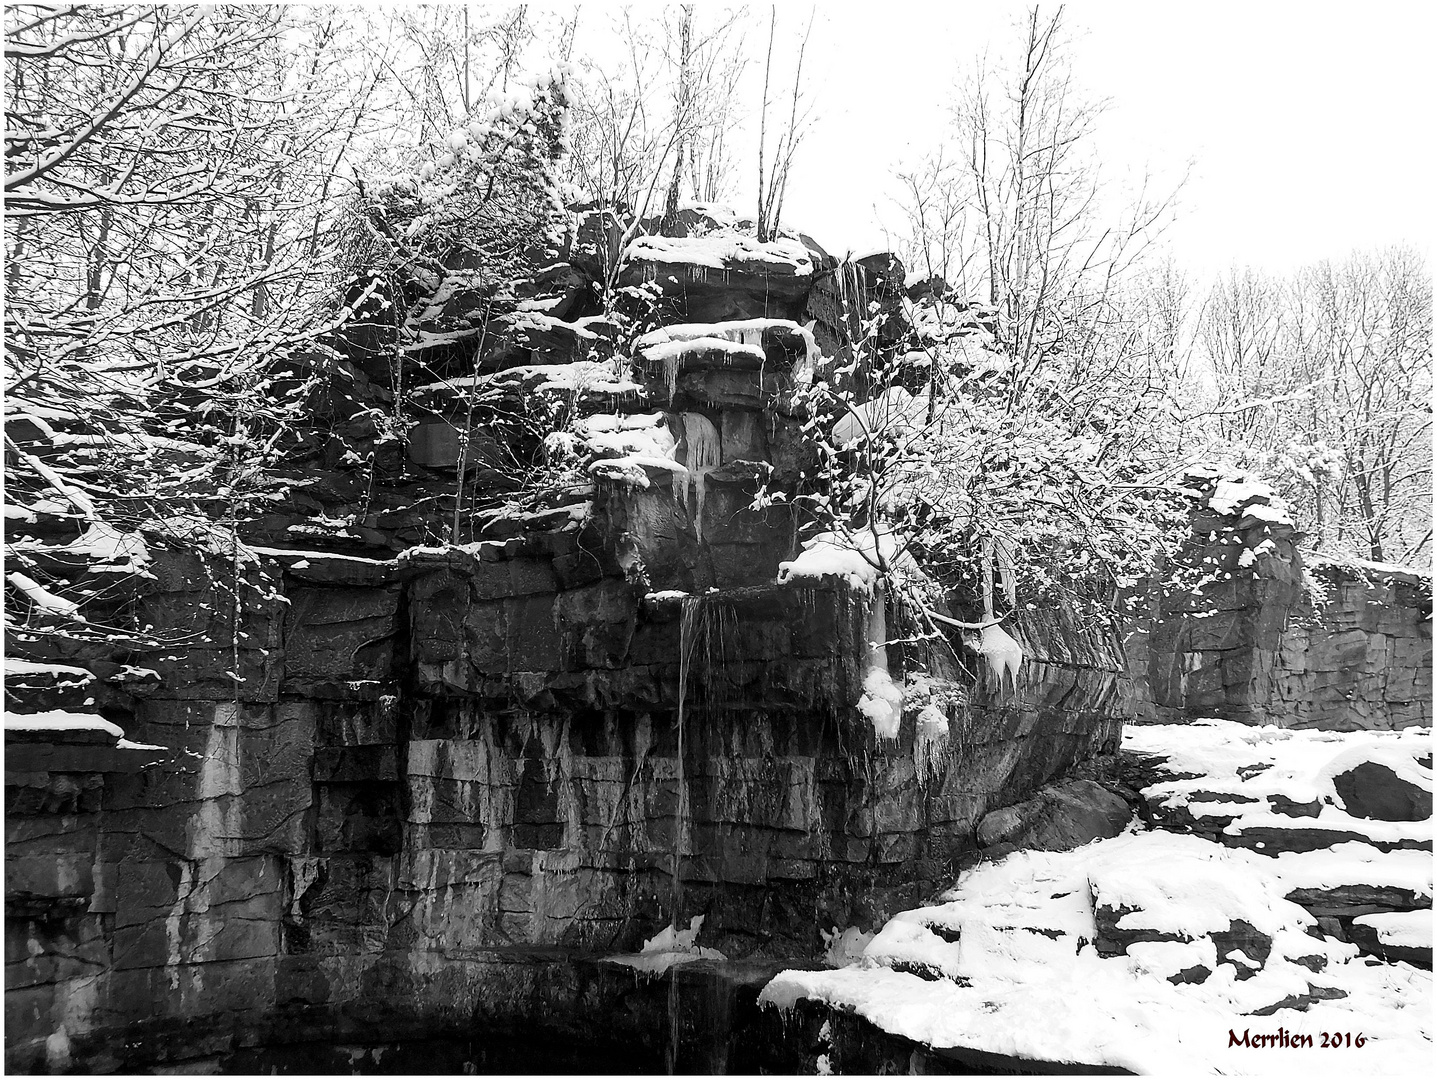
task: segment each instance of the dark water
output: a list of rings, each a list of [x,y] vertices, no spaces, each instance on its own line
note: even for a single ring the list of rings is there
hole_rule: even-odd
[[[419,1038],[387,1038],[377,1029],[372,1040],[275,1042],[180,1066],[180,1071],[291,1075],[304,1074],[642,1074],[713,1074],[785,1071],[785,1052],[776,1038],[784,1026],[775,1011],[758,1009],[758,993],[781,965],[771,962],[749,963],[698,961],[652,976],[614,967],[611,986],[620,988],[591,1013],[532,1017],[522,1023],[476,1024],[473,1030]]]
[[[624,993],[600,1003],[593,1015],[536,1016],[524,1023],[477,1025],[471,1030],[417,1038],[387,1038],[377,1029],[370,1040],[276,1042],[206,1058],[168,1062],[161,1072],[279,1075],[501,1074],[558,1075],[694,1075],[815,1074],[822,1056],[833,1073],[869,1075],[922,1074],[963,1075],[1104,1074],[1124,1072],[1118,1069],[1025,1060],[963,1049],[934,1049],[879,1030],[856,1016],[805,1001],[786,1014],[758,1007],[757,996],[776,968],[772,963],[697,962],[680,966],[659,977],[636,976]]]

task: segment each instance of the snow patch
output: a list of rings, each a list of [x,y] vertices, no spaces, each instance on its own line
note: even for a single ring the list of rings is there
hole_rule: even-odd
[[[834,577],[844,580],[855,591],[869,593],[878,579],[881,566],[908,570],[917,568],[911,557],[903,548],[899,536],[886,529],[866,530],[849,535],[829,532],[822,533],[805,542],[803,551],[794,559],[780,562],[776,584],[788,585],[803,581]]]
[[[1371,927],[1376,931],[1379,942],[1398,947],[1428,949],[1432,948],[1432,913],[1430,909],[1417,911],[1372,913],[1355,917],[1354,923]]]
[[[626,254],[627,262],[646,261],[654,263],[688,265],[722,270],[735,268],[731,264],[738,263],[756,265],[761,268],[786,271],[793,276],[810,276],[814,269],[810,253],[800,241],[784,238],[765,243],[748,236],[718,233],[702,237],[672,238],[657,236],[641,236],[631,244]]]
[[[65,686],[84,685],[94,681],[95,675],[87,669],[68,665],[40,663],[9,657],[4,657],[4,670],[6,678],[30,675],[53,676],[57,685]]]
[[[78,604],[55,594],[42,586],[26,575],[18,572],[12,572],[7,575],[7,580],[24,594],[34,606],[44,612],[81,622],[86,622],[84,616],[80,614]]]
[[[857,927],[848,927],[840,932],[836,927],[830,931],[819,931],[825,947],[822,959],[827,967],[836,968],[847,966],[861,961],[866,948],[875,936],[875,932],[865,932]]]
[[[636,954],[623,954],[607,957],[607,961],[628,967],[653,975],[660,975],[674,965],[703,960],[727,960],[726,956],[719,950],[697,945],[697,938],[706,917],[702,914],[692,917],[687,930],[677,930],[672,922],[652,938],[645,941],[640,952]]]
[[[31,714],[5,714],[3,723],[5,731],[100,731],[119,739],[125,734],[120,727],[96,714],[78,713],[65,710],[49,710]]]
[[[884,739],[894,739],[898,737],[902,717],[903,693],[893,682],[887,670],[875,667],[868,670],[864,680],[864,692],[857,704],[858,711],[870,720],[878,737]]]

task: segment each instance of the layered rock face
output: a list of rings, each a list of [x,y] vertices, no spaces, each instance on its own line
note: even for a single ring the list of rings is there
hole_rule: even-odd
[[[1283,630],[1275,672],[1276,694],[1268,713],[1285,726],[1335,730],[1390,729],[1432,725],[1432,579],[1430,573],[1410,568],[1364,564],[1346,565],[1310,559],[1306,568],[1315,587],[1307,589]]]
[[[1126,640],[1127,663],[1139,688],[1139,717],[1166,723],[1186,717],[1219,717],[1248,723],[1335,730],[1394,729],[1432,724],[1432,584],[1430,572],[1388,565],[1311,559],[1306,567],[1296,545],[1298,535],[1285,514],[1271,505],[1271,493],[1251,485],[1220,492],[1223,480],[1192,476],[1199,505],[1192,515],[1192,537],[1151,597],[1150,613],[1134,623]]]
[[[255,559],[239,564],[156,550],[133,602],[152,631],[194,641],[137,658],[143,679],[72,687],[38,677],[25,709],[104,709],[125,727],[73,753],[42,730],[7,765],[7,1062],[15,1069],[264,1064],[267,1048],[462,1036],[470,1047],[523,1029],[629,1032],[600,999],[616,989],[593,962],[703,913],[703,944],[736,959],[817,957],[825,930],[870,926],[921,900],[976,848],[977,821],[1115,747],[1132,699],[1116,641],[1055,611],[1025,611],[1013,627],[1028,656],[1015,692],[964,682],[941,733],[905,715],[896,740],[879,739],[855,707],[867,658],[872,597],[836,576],[777,584],[779,564],[798,552],[797,518],[787,503],[752,509],[757,484],[792,482],[810,454],[793,390],[821,351],[802,317],[833,260],[794,237],[763,246],[743,234],[641,240],[619,276],[656,296],[664,325],[628,345],[586,307],[584,253],[608,241],[602,222],[588,222],[498,331],[463,307],[462,265],[422,312],[428,322],[412,344],[432,376],[403,390],[418,425],[392,475],[351,465],[386,455],[366,409],[402,395],[365,352],[334,381],[313,480],[254,529]],[[441,544],[457,468],[480,493],[519,452],[558,478],[539,499],[482,502],[463,545]],[[479,375],[448,374],[457,343],[480,341]],[[537,419],[522,432],[474,421],[507,411]],[[43,658],[88,666],[79,654]]]

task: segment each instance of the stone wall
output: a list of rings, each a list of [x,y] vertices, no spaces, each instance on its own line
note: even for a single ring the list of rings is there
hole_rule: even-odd
[[[563,588],[553,558],[499,546],[386,561],[299,553],[272,556],[264,568],[277,589],[240,614],[241,666],[240,700],[215,700],[214,681],[237,654],[177,653],[159,664],[160,685],[126,724],[127,740],[163,749],[13,744],[7,757],[7,1061],[12,1068],[125,1069],[160,1062],[226,1061],[246,1047],[357,1036],[374,1023],[402,1033],[470,1032],[476,1014],[520,1024],[535,1007],[535,964],[634,949],[674,918],[705,914],[703,943],[732,957],[810,958],[822,952],[821,930],[876,924],[942,885],[975,846],[974,825],[988,809],[1025,797],[1078,762],[1115,749],[1127,696],[1109,640],[1038,612],[1019,629],[1033,653],[1018,694],[995,700],[976,687],[943,741],[917,744],[911,716],[896,742],[880,742],[852,708],[867,622],[866,600],[835,581],[804,588],[747,588],[712,594],[686,628],[678,599],[644,597],[616,575]],[[223,608],[189,556],[160,556],[147,610],[160,624]],[[678,722],[681,641],[691,642],[681,754]]]
[[[1268,714],[1281,726],[1337,730],[1390,729],[1432,725],[1432,581],[1430,573],[1404,568],[1340,564],[1310,560],[1307,567],[1310,583],[1286,623],[1280,641]]]
[[[1138,694],[1138,718],[1167,723],[1186,717],[1218,717],[1247,723],[1349,730],[1430,726],[1432,717],[1432,579],[1429,571],[1361,562],[1312,559],[1305,566],[1294,527],[1270,510],[1268,495],[1216,511],[1207,501],[1216,487],[1212,478],[1199,479],[1201,503],[1192,515],[1192,536],[1162,578],[1148,587],[1146,613],[1129,624],[1124,648]]]

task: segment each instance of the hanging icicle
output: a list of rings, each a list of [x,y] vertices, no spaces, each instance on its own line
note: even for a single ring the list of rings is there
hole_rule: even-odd
[[[887,632],[884,585],[881,578],[874,586],[867,622],[867,646],[864,668],[863,693],[857,705],[858,710],[871,721],[877,737],[884,739],[895,739],[899,736],[903,706],[903,691],[893,682],[888,667],[886,646]]]
[[[1018,641],[995,623],[984,627],[977,633],[978,641],[972,645],[983,657],[990,691],[1001,693],[1006,682],[1016,693],[1016,681],[1023,658],[1022,648]],[[981,567],[984,622],[994,621],[995,552],[1004,576],[1004,594],[1011,608],[1016,605],[1016,586],[1011,547],[989,536],[983,540],[981,551]]]
[[[697,538],[702,541],[702,526],[706,479],[708,474],[721,465],[721,439],[718,429],[709,418],[700,413],[684,412],[677,416],[681,437],[675,456],[688,468],[685,475],[675,475],[673,482],[675,501],[682,505],[693,521]]]

